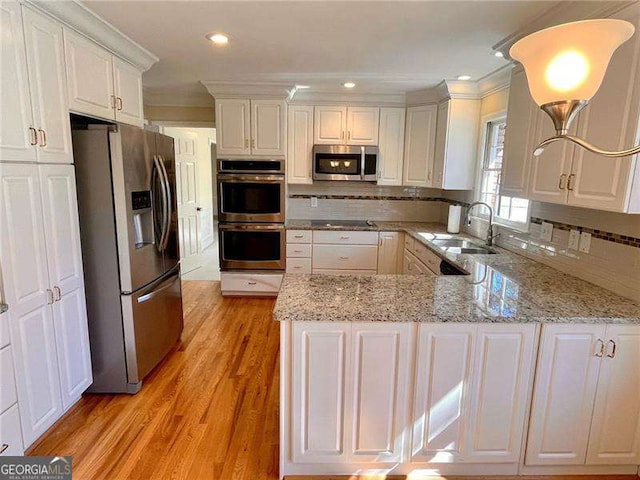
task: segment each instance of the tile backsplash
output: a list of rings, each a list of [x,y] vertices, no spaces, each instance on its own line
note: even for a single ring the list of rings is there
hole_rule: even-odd
[[[521,232],[501,227],[497,228],[501,234],[496,241],[498,245],[569,274],[578,277],[636,301],[640,301],[640,215],[632,215],[551,204],[533,201],[530,212],[531,221],[528,232]],[[584,253],[568,248],[571,228],[593,234],[589,253]],[[486,222],[475,220],[470,227],[463,226],[468,233],[483,238],[486,231]],[[542,220],[551,223],[555,226],[550,243],[540,238]],[[443,195],[453,200],[468,202],[472,197],[470,192],[443,192]],[[442,207],[442,219],[446,218],[446,207]]]

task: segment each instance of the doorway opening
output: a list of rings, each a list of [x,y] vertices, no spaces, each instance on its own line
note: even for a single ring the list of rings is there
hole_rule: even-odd
[[[215,156],[216,128],[160,126],[161,132],[174,138],[176,165],[177,202],[182,278],[184,280],[205,280],[220,281],[217,222],[217,206],[216,191],[214,187],[215,177],[215,169],[213,163]]]

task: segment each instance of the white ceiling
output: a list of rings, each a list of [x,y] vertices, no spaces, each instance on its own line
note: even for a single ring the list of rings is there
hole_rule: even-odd
[[[507,61],[493,56],[491,47],[557,4],[551,1],[426,1],[422,2],[296,1],[128,1],[83,0],[84,4],[159,57],[160,61],[144,74],[143,83],[148,92],[154,92],[167,99],[164,103],[189,104],[206,103],[209,98],[200,81],[272,82],[309,85],[318,90],[339,90],[343,80],[355,80],[359,91],[409,91],[435,85],[444,79],[453,79],[463,73],[478,79],[505,65]],[[227,47],[216,47],[204,37],[213,30],[229,34],[230,42]]]

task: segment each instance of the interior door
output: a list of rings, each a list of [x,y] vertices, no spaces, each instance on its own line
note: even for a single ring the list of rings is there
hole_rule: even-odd
[[[0,161],[15,161],[36,162],[36,149],[33,144],[37,143],[36,133],[32,121],[32,114],[26,61],[21,9],[20,2],[0,2],[1,33],[1,53],[0,57],[2,74],[0,79],[1,85],[0,92],[1,96],[2,116],[12,121],[0,121]]]
[[[67,98],[63,32],[62,27],[54,21],[27,8],[23,8],[23,12],[29,81],[35,125],[39,134],[39,145],[37,149],[38,161],[46,163],[73,163],[70,123]]]

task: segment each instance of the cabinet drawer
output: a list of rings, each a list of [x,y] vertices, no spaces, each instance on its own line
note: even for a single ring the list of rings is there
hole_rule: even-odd
[[[336,244],[359,245],[378,245],[378,232],[362,231],[313,231],[313,240],[314,244]]]
[[[224,295],[236,295],[251,293],[258,295],[277,295],[282,281],[282,274],[262,274],[228,273],[223,272],[221,275],[221,289]]]
[[[313,254],[313,269],[331,269],[368,270],[377,270],[377,245],[314,245]]]
[[[287,244],[286,254],[288,258],[311,258],[311,244],[298,244],[292,243],[294,244]]]
[[[18,409],[17,403],[0,415],[0,450],[6,446],[6,448],[0,455],[3,456],[21,456],[24,452],[23,448],[20,424]]]
[[[4,347],[10,343],[9,324],[9,317],[8,313],[3,313],[5,314],[0,314],[0,348]]]
[[[407,250],[406,249],[404,253],[403,266],[403,274],[419,275],[423,275],[434,276],[435,274],[424,264],[420,260]]]
[[[378,274],[376,270],[356,270],[324,269],[313,269],[313,273],[316,274],[339,275],[374,275]]]
[[[290,273],[311,274],[311,258],[294,258],[288,257],[286,263],[286,272]]]
[[[404,246],[406,250],[412,251],[414,247],[413,246],[415,241],[409,234],[405,235]]]
[[[287,243],[311,244],[312,240],[312,230],[286,230],[286,239]]]
[[[9,407],[17,402],[14,372],[13,365],[12,350],[10,346],[0,350],[0,413],[8,409]]]
[[[418,241],[414,241],[414,247],[412,251],[413,254],[436,274],[439,274],[440,270],[440,264],[442,259],[427,247]]]

